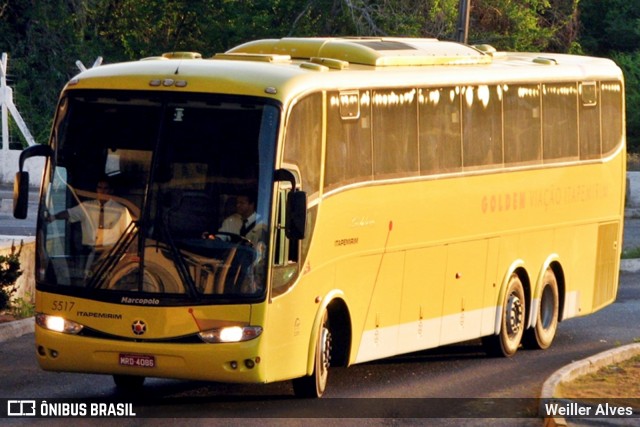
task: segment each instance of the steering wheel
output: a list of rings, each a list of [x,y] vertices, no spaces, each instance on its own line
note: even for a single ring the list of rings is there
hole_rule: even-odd
[[[243,245],[244,246],[252,247],[255,245],[250,240],[245,237],[235,233],[219,231],[219,232],[209,234],[205,233],[203,234],[203,238],[208,239],[214,238],[212,239],[218,238],[218,236],[226,236],[231,243]],[[225,240],[227,239],[222,239]]]

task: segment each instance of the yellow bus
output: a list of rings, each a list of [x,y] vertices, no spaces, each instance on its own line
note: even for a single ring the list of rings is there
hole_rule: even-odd
[[[325,391],[330,366],[343,366],[480,338],[488,353],[510,357],[521,347],[545,349],[551,345],[560,321],[594,312],[615,300],[622,238],[625,184],[624,88],[621,70],[609,59],[555,54],[497,52],[489,46],[470,46],[432,39],[386,38],[287,38],[249,42],[206,60],[192,52],[175,52],[134,62],[97,66],[72,78],[61,93],[49,145],[24,150],[17,178],[14,216],[26,216],[24,161],[33,156],[47,156],[37,227],[36,293],[36,346],[38,362],[44,370],[111,374],[119,388],[140,387],[146,376],[256,384],[292,379],[296,396],[319,397]],[[109,204],[111,210],[98,220],[100,208]]]

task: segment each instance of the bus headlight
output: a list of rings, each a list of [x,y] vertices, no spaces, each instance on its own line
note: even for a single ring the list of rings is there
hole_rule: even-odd
[[[211,343],[223,343],[247,341],[258,337],[262,332],[262,327],[258,326],[231,326],[227,327],[217,328],[200,332],[199,335],[204,342]]]
[[[48,330],[70,334],[77,334],[83,329],[83,325],[69,320],[62,318],[64,317],[47,315],[42,313],[36,313],[35,320],[37,325]]]

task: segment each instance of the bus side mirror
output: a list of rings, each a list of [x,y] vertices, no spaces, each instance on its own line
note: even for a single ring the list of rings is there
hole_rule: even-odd
[[[29,172],[17,172],[15,177],[13,193],[13,214],[16,219],[24,219],[27,217],[29,188]]]
[[[285,233],[287,238],[295,240],[299,240],[304,239],[306,230],[307,196],[304,191],[290,191],[287,197],[286,205],[286,216]]]
[[[16,219],[23,219],[27,218],[29,187],[29,173],[23,170],[25,161],[30,158],[39,156],[52,157],[53,152],[50,146],[46,145],[34,145],[29,147],[28,147],[21,152],[19,158],[19,170],[16,174],[13,192],[13,214]]]

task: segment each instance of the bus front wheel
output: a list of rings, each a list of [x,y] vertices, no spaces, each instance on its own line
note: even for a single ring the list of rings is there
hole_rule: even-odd
[[[144,383],[145,377],[141,376],[121,375],[115,374],[117,375],[113,375],[114,382],[118,391],[124,393],[133,393],[140,390]]]
[[[487,353],[493,356],[497,356],[512,357],[516,352],[522,339],[525,323],[525,299],[524,288],[518,275],[514,273],[510,278],[502,304],[500,333],[483,338],[483,344]]]
[[[543,288],[540,300],[538,311],[536,315],[536,322],[535,327],[527,330],[522,341],[526,348],[537,349],[547,349],[551,344],[557,331],[559,314],[559,297],[557,280],[553,270],[550,268],[546,270],[543,280]]]
[[[322,396],[327,385],[329,369],[331,360],[332,337],[329,325],[329,320],[327,312],[325,310],[320,326],[317,339],[314,360],[314,369],[311,375],[295,379],[292,381],[295,396],[303,398],[318,398]]]

